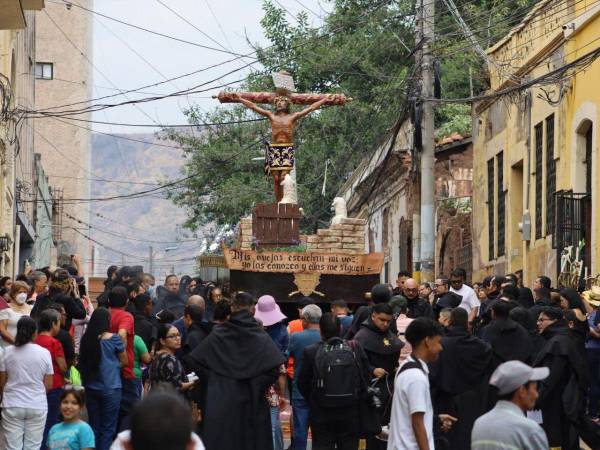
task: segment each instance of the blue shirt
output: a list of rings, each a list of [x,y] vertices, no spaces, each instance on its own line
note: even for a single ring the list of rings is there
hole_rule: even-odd
[[[119,389],[122,387],[121,380],[121,369],[118,354],[125,351],[123,343],[118,334],[114,334],[110,339],[100,339],[100,343],[101,357],[98,372],[92,381],[86,384],[86,388],[98,390],[111,389]]]
[[[321,341],[321,337],[319,329],[307,329],[301,332],[295,333],[290,336],[289,350],[289,354],[294,360],[294,378],[292,384],[292,399],[303,399],[302,395],[298,389],[297,384],[297,378],[300,372],[302,363],[304,348]]]
[[[62,422],[55,425],[50,429],[48,436],[48,450],[77,450],[89,448],[95,448],[95,441],[94,434],[91,427],[86,423],[82,421],[74,423],[66,423]]]
[[[283,354],[287,356],[289,341],[289,336],[287,330],[287,326],[282,322],[264,328]]]
[[[595,338],[590,335],[589,334],[585,344],[585,348],[588,349],[600,349],[600,339]],[[594,328],[595,330],[596,325],[594,324],[597,311],[593,311],[588,317],[588,323],[590,328]]]

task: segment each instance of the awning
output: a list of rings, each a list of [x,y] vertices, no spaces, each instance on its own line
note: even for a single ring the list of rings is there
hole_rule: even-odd
[[[20,0],[0,0],[0,30],[22,29],[26,27],[26,22]]]

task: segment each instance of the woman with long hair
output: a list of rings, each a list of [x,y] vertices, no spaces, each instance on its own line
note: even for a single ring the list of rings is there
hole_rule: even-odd
[[[127,365],[127,357],[123,343],[118,334],[111,333],[111,318],[109,310],[100,306],[92,314],[86,330],[82,337],[80,345],[80,352],[78,368],[81,374],[83,384],[86,390],[88,415],[90,424],[94,431],[97,450],[108,450],[116,433],[122,387],[120,374],[121,368]]]
[[[1,335],[0,346],[5,348],[14,344],[17,328],[17,323],[21,317],[30,315],[32,307],[26,303],[30,287],[24,281],[15,281],[11,286],[8,297],[9,299],[9,307],[0,311],[0,337]]]
[[[178,329],[174,326],[170,324],[161,324],[158,329],[155,357],[150,368],[150,381],[152,386],[162,383],[168,383],[172,385],[177,389],[184,392],[193,386],[194,382],[188,380],[181,363],[175,354],[181,347],[181,335]]]
[[[22,316],[17,323],[14,345],[6,348],[4,358],[0,358],[0,390],[2,390],[2,426],[5,437],[5,450],[39,450],[42,442],[47,413],[47,405],[46,392],[52,388],[53,382],[53,368],[50,352],[44,348],[33,343],[37,335],[37,326],[35,321],[27,316]]]

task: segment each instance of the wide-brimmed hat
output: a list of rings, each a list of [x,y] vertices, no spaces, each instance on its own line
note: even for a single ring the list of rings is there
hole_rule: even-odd
[[[586,291],[582,294],[585,299],[590,303],[595,306],[600,306],[600,286],[592,286],[590,290]]]
[[[273,297],[269,295],[264,295],[259,298],[256,306],[255,313],[254,317],[262,322],[263,326],[270,326],[275,324],[287,318],[281,311],[278,305]]]

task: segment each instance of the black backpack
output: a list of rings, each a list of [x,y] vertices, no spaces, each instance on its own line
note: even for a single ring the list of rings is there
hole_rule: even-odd
[[[338,338],[333,338],[319,346],[315,358],[313,396],[319,406],[326,408],[340,408],[354,405],[358,402],[361,386],[361,378],[360,369],[353,348],[349,342]]]

